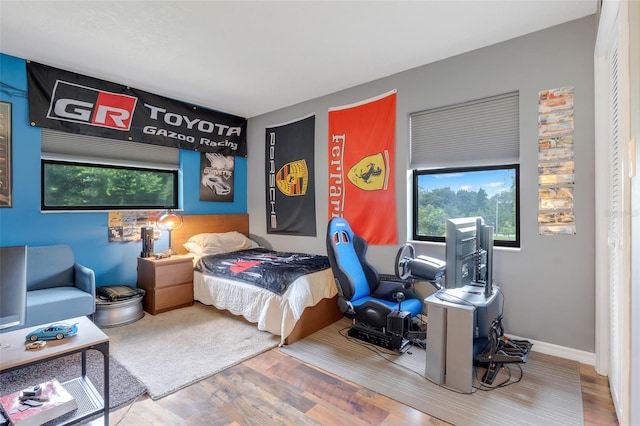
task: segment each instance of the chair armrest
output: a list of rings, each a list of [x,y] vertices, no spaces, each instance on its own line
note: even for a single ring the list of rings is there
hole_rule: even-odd
[[[75,272],[75,286],[80,289],[92,295],[95,300],[96,295],[95,275],[93,270],[89,268],[82,265],[76,263],[74,266]]]

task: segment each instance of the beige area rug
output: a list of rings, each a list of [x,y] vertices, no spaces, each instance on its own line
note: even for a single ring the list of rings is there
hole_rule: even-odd
[[[424,377],[426,353],[423,349],[412,347],[409,352],[398,356],[377,346],[364,345],[358,340],[348,340],[339,332],[350,325],[349,320],[341,320],[302,340],[279,349],[287,354],[445,421],[457,425],[583,425],[583,413],[579,367],[577,362],[532,352],[526,364],[519,364],[523,370],[522,380],[509,386],[489,391],[477,391],[471,394],[461,394],[437,385]],[[501,383],[507,377],[504,369],[495,380],[493,385]],[[512,376],[517,379],[520,374],[518,367],[511,365]]]
[[[152,399],[156,400],[241,362],[278,345],[280,339],[270,333],[259,331],[255,325],[231,314],[196,302],[193,306],[169,311],[155,316],[146,313],[143,318],[133,323],[119,327],[102,329],[110,337],[110,354],[114,357],[139,380],[147,387],[147,392]]]

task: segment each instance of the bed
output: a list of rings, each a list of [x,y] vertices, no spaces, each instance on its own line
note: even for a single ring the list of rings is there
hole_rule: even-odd
[[[202,255],[194,251],[190,252],[183,246],[194,236],[199,234],[236,232],[249,237],[249,220],[247,214],[226,214],[224,215],[183,215],[184,224],[180,229],[174,231],[172,236],[173,248],[181,254],[192,256],[194,263],[194,299],[199,302],[243,317],[250,322],[257,324],[257,328],[281,337],[281,345],[292,343],[338,320],[343,316],[337,308],[337,290],[330,267],[309,273],[295,279],[282,295],[247,283],[211,273],[204,273],[195,269]]]

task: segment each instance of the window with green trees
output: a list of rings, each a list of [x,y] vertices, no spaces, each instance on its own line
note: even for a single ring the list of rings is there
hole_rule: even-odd
[[[151,169],[122,166],[73,162],[42,159],[42,193],[41,206],[42,210],[91,210],[174,209],[178,208],[178,170]]]
[[[415,170],[413,174],[413,227],[415,240],[445,242],[446,219],[477,216],[481,216],[486,224],[494,227],[494,246],[520,247],[519,216],[519,165],[513,165],[424,170]]]

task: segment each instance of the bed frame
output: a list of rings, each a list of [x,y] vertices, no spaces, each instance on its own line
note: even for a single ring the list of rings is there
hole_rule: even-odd
[[[217,215],[183,215],[183,226],[179,229],[172,231],[172,247],[181,254],[186,254],[187,252],[183,245],[191,236],[200,233],[217,233],[233,231],[237,231],[249,237],[249,214],[219,214]],[[343,317],[337,306],[337,295],[333,298],[321,300],[317,305],[306,308],[291,334],[285,339],[285,344],[290,344],[307,336],[335,322]]]

